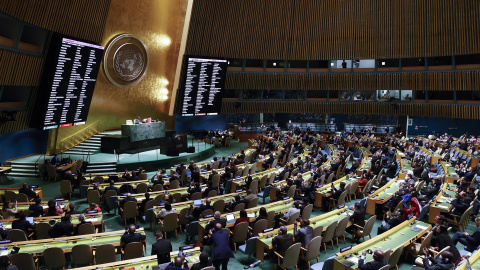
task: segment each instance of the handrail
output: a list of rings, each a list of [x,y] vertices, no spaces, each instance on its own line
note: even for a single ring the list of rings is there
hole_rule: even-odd
[[[62,140],[60,141],[61,151],[61,152],[65,151],[79,143],[85,140],[99,132],[101,130],[100,125],[101,121],[99,120],[90,125]]]

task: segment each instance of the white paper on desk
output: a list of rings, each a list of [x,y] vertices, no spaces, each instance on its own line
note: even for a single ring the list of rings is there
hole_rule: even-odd
[[[42,205],[43,209],[48,209],[48,206],[43,206]]]
[[[99,220],[96,218],[90,218],[86,220],[88,221],[95,222]]]
[[[13,228],[12,227],[12,225],[4,225],[4,228],[9,229]]]
[[[248,214],[246,215],[250,218],[254,218],[256,216],[253,214]]]
[[[422,229],[420,230],[424,230],[428,228],[427,226],[417,225],[416,226],[416,227]]]
[[[354,256],[352,256],[352,257],[348,259],[350,261],[356,264],[358,264],[359,258]]]
[[[2,256],[8,255],[8,251],[2,251],[0,254]]]
[[[394,193],[385,193],[388,195],[392,195]]]
[[[449,207],[450,206],[439,205],[437,206],[436,207],[444,209],[448,209]]]

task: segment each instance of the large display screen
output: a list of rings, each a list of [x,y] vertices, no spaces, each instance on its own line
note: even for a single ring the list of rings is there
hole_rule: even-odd
[[[93,94],[101,62],[103,55],[104,47],[89,42],[68,37],[54,32],[51,39],[43,74],[40,85],[35,104],[35,113],[32,119],[31,126],[36,128],[47,129],[85,124],[87,119],[91,101]]]
[[[225,81],[225,77],[227,69],[227,59],[222,59],[210,58],[191,56],[185,56],[183,67],[182,82],[178,98],[177,113],[183,116],[193,116],[216,115],[220,113],[223,95]]]

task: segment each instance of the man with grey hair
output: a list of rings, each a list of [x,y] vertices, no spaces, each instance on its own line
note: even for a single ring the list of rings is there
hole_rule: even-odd
[[[293,235],[289,233],[287,233],[287,229],[285,226],[281,226],[278,231],[278,235],[274,237],[272,241],[273,249],[282,256],[285,256],[285,253],[288,248],[294,243],[293,240]]]
[[[222,218],[221,217],[221,212],[217,211],[214,214],[214,220],[211,220],[206,226],[206,231],[208,231],[212,228],[215,228],[215,224],[220,223],[222,228],[225,228],[227,220]]]
[[[74,235],[78,235],[79,227],[84,224],[91,224],[91,222],[90,221],[86,221],[86,218],[84,214],[80,214],[78,217],[79,222],[76,226],[74,230]]]

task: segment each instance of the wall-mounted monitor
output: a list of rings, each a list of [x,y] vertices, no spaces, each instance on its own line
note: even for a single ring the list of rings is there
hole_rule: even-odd
[[[218,58],[191,56],[184,56],[183,69],[179,90],[177,97],[177,103],[176,110],[178,115],[185,116],[193,116],[216,115],[220,114],[223,95],[224,91],[225,79],[227,68],[227,60]]]
[[[35,102],[35,106],[34,113],[32,117],[31,126],[35,128],[48,129],[85,124],[87,119],[90,106],[98,74],[104,51],[104,47],[91,42],[65,36],[57,33],[53,33],[49,45],[42,77]]]

